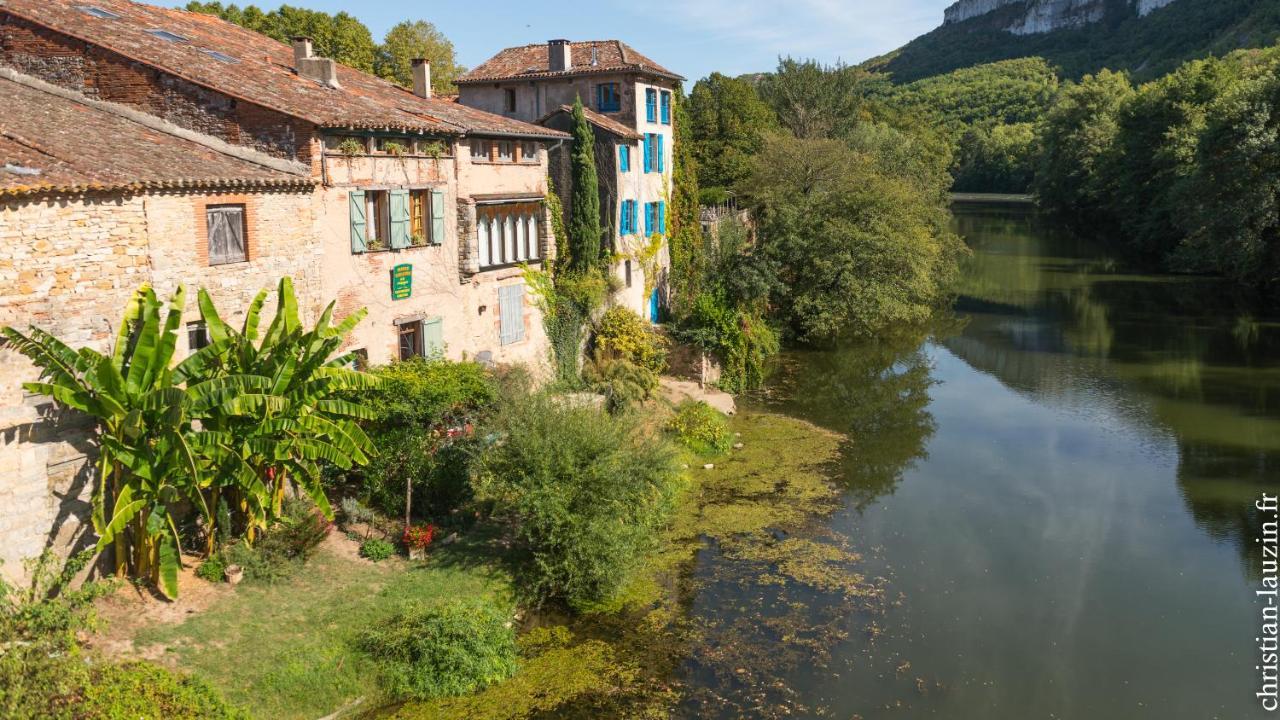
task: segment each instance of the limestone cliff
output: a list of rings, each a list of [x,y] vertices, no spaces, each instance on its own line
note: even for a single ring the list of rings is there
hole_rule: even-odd
[[[1169,4],[1175,0],[1114,0],[959,0],[944,11],[944,24],[953,24],[990,14],[1007,7],[1019,6],[1021,13],[1014,9],[1005,12],[1013,13],[1013,20],[1002,29],[1017,35],[1027,35],[1051,32],[1056,30],[1079,27],[1101,21],[1107,14],[1109,8],[1126,5],[1140,16],[1144,16],[1156,9]]]

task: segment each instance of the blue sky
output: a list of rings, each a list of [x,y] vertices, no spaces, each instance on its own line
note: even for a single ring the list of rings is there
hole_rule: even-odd
[[[525,0],[444,1],[410,3],[374,0],[355,3],[332,0],[292,0],[288,3],[331,12],[346,10],[367,24],[378,41],[387,29],[402,19],[425,19],[437,25],[454,43],[461,63],[471,68],[504,46],[541,42],[558,36],[576,40],[619,38],[676,72],[695,80],[715,71],[733,74],[773,69],[779,54],[855,63],[890,50],[941,24],[943,9],[954,0],[648,0],[625,2],[618,0],[542,3]],[[256,4],[265,8],[278,7],[279,0],[239,1],[239,5]],[[148,0],[162,5],[181,6],[186,0]]]

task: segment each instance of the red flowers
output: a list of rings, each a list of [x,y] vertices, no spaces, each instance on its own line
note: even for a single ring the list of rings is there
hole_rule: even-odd
[[[413,550],[425,549],[433,540],[436,530],[433,524],[411,526],[406,527],[402,536],[402,541],[406,548]]]

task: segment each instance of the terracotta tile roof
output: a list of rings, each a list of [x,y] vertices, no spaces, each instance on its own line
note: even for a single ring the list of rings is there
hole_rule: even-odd
[[[638,131],[625,125],[618,121],[605,115],[584,107],[584,115],[588,122],[624,139],[638,141],[644,137]],[[538,121],[543,124],[550,118],[561,113],[572,115],[573,107],[569,105],[562,105]]]
[[[3,0],[0,11],[112,51],[215,91],[326,127],[396,129],[455,135],[467,133],[559,137],[558,132],[442,100],[418,98],[409,90],[342,65],[336,66],[340,89],[330,88],[294,73],[292,47],[210,15],[152,6],[127,0]],[[88,14],[81,7],[90,5],[119,17],[106,18]],[[156,29],[179,36],[177,41],[157,36]],[[228,60],[216,58],[211,52],[219,53]]]
[[[676,80],[685,80],[618,40],[571,42],[571,68],[564,71],[551,71],[547,43],[506,48],[456,80],[457,85],[498,80],[559,77],[625,71],[631,71]]]
[[[89,99],[11,71],[0,71],[0,196],[115,189],[226,187],[305,187],[313,185],[305,167],[176,128],[167,131],[165,122],[123,107]],[[296,173],[280,169],[295,164]]]

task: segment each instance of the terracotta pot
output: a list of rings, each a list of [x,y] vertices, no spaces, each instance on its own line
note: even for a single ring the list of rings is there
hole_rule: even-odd
[[[243,569],[237,565],[228,565],[224,571],[224,575],[228,583],[234,586],[240,583],[243,579]]]

